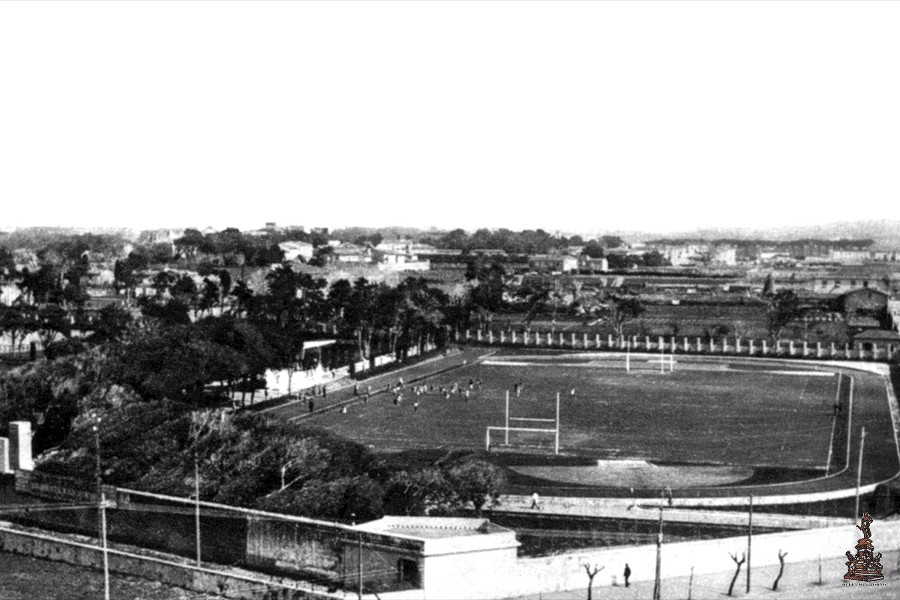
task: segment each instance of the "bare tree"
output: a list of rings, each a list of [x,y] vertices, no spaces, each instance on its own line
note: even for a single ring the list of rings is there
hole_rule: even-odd
[[[730,584],[729,589],[727,594],[729,597],[732,596],[733,588],[736,581],[740,573],[742,565],[746,560],[746,552],[743,552],[740,561],[735,554],[729,554],[736,565],[736,571],[732,580]]]
[[[785,564],[784,562],[784,558],[787,554],[787,552],[782,553],[779,549],[778,555],[780,566],[779,572],[773,584],[772,590],[777,592],[778,585],[783,573]]]
[[[599,567],[595,565],[591,567],[587,564],[583,564],[584,567],[589,580],[587,591],[587,600],[592,600],[592,588],[594,577],[601,571],[606,567]]]

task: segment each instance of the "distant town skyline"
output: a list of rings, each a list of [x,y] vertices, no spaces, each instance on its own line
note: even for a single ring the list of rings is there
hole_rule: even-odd
[[[159,227],[258,227],[267,221],[336,228],[352,225],[532,229],[569,232],[643,231],[661,234],[712,228],[769,228],[829,224],[844,220],[900,220],[900,145],[900,81],[891,76],[900,47],[895,31],[900,5],[893,3],[516,3],[74,3],[0,3],[0,77],[6,91],[0,98],[0,226]]]

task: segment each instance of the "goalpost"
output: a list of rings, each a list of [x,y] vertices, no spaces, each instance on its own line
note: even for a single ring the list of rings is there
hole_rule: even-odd
[[[505,426],[490,426],[486,427],[486,444],[485,449],[489,452],[491,448],[491,431],[504,431],[504,445],[509,446],[509,432],[554,433],[554,454],[559,454],[560,414],[560,395],[557,391],[556,398],[556,411],[554,419],[540,418],[511,417],[509,409],[509,392],[507,389],[506,393],[505,416]],[[554,428],[522,427],[511,427],[510,422],[521,422],[550,423],[554,424]]]
[[[664,348],[661,348],[659,358],[648,358],[646,362],[649,364],[660,364],[660,374],[666,374],[666,367],[668,367],[668,372],[674,372],[675,359],[674,354],[666,355]],[[631,362],[630,341],[626,341],[626,372],[631,373]]]

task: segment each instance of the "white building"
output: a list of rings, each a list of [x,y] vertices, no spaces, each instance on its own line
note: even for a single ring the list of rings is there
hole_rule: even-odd
[[[314,248],[312,244],[300,241],[281,242],[278,247],[284,252],[285,260],[292,261],[301,258],[305,261],[309,261],[313,256]]]

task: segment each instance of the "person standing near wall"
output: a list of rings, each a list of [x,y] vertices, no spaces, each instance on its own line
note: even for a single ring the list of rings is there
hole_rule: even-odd
[[[626,563],[623,575],[624,575],[625,587],[629,587],[629,579],[631,574],[631,570],[628,564],[629,563]]]

